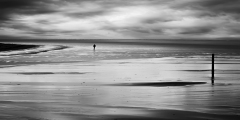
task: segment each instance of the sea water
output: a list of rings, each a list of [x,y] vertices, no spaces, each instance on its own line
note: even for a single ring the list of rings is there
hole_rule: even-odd
[[[188,111],[194,111],[206,113],[239,115],[240,111],[240,103],[238,102],[240,98],[240,81],[240,49],[213,48],[209,47],[158,45],[134,45],[112,44],[97,44],[96,50],[93,50],[92,44],[79,44],[62,44],[54,45],[44,44],[39,48],[27,50],[0,52],[0,73],[1,77],[0,82],[0,108],[9,111],[5,114],[17,115],[12,111],[16,111],[29,117],[26,111],[30,112],[36,116],[47,119],[62,118],[65,114],[76,115],[98,115],[145,114],[140,112],[136,112],[125,110],[130,108],[145,109],[174,109]],[[159,87],[153,86],[118,86],[118,84],[127,83],[172,82],[183,82],[207,82],[207,84],[201,85],[175,86],[163,86]],[[215,55],[215,85],[211,84],[211,59],[213,52]]]

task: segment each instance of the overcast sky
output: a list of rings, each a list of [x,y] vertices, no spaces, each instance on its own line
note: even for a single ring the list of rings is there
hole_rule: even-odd
[[[205,38],[210,39],[230,37],[232,38],[236,38],[240,37],[240,0],[0,0],[0,36],[3,38],[11,37],[24,38],[58,38],[63,39],[67,38],[80,39],[159,39],[177,39],[181,38],[188,39],[199,38],[203,39]]]

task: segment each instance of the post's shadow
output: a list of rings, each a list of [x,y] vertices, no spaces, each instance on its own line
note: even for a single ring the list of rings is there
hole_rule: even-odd
[[[214,85],[214,80],[215,80],[212,76],[211,80],[211,84]]]

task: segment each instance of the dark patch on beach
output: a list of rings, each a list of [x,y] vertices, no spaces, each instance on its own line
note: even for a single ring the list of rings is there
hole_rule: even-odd
[[[43,75],[56,74],[85,74],[88,72],[20,72],[18,73],[14,73],[12,74],[16,74],[29,75]]]
[[[84,82],[84,81],[82,82],[70,82],[72,83],[66,82],[0,82],[0,87],[1,85],[4,86],[27,86],[31,85],[29,86],[100,86],[101,84],[96,82],[92,83],[94,82],[86,82],[88,81]],[[33,92],[25,91],[21,91],[20,92],[24,92],[28,94],[30,94]],[[19,91],[11,91],[14,92],[19,92]],[[3,91],[0,91],[0,95],[1,93]],[[9,90],[8,92],[10,92]]]
[[[173,86],[182,86],[193,85],[202,84],[206,84],[206,82],[144,82],[142,83],[126,83],[114,84],[111,85],[115,86],[149,86],[158,87]]]
[[[240,116],[235,114],[221,114],[207,113],[195,111],[176,110],[172,109],[155,110],[151,109],[128,109],[126,108],[125,110],[120,108],[121,109],[117,108],[115,110],[117,111],[118,109],[122,111],[121,112],[120,114],[117,112],[114,114],[97,115],[93,117],[87,116],[84,114],[80,114],[64,113],[60,114],[63,116],[74,119],[78,119],[82,118],[89,120],[239,120],[240,118]],[[125,114],[123,114],[123,111],[125,111]],[[128,114],[132,112],[134,114]]]
[[[0,43],[0,52],[11,51],[20,50],[31,49],[36,48],[41,46],[39,45],[29,45],[15,44],[11,44],[7,43],[9,44],[4,43]]]
[[[4,68],[15,67],[14,65],[10,65],[6,66],[0,66],[0,68]],[[1,63],[1,62],[0,61],[0,63]]]
[[[173,64],[187,64],[185,65],[190,64],[209,64],[210,65],[212,63],[207,63],[195,62],[197,63],[191,62],[193,63],[170,63]],[[240,64],[239,62],[234,62],[236,63],[214,63],[217,64]]]
[[[78,66],[98,66],[96,65],[75,65]]]
[[[22,66],[37,65],[50,64],[54,64],[58,65],[56,64],[69,63],[74,63],[87,62],[85,61],[80,60],[78,61],[53,61],[55,62],[51,61],[47,61],[35,62],[37,61],[29,62],[10,62],[6,63],[5,61],[0,61],[0,68],[4,68],[17,67]],[[97,66],[95,65],[88,65],[91,66]],[[83,66],[85,65],[81,65],[79,66]],[[86,66],[88,66],[87,64]],[[2,65],[4,66],[1,66]]]
[[[214,70],[216,74],[239,74],[240,72],[240,70],[222,70],[216,69]],[[182,71],[193,72],[205,72],[212,71],[210,69],[208,70],[184,70]]]
[[[232,83],[215,83],[214,86],[226,86],[239,85],[235,83],[234,84]]]
[[[240,109],[240,106],[233,106],[221,105],[217,105],[215,106],[211,106],[217,109]]]
[[[240,64],[239,62],[237,63],[214,63],[217,64]]]
[[[1,115],[0,113],[0,119],[3,120],[48,120],[46,119],[39,118],[27,117],[19,117],[18,115],[14,116],[13,115],[9,115],[5,114],[7,115]]]
[[[121,62],[118,64],[127,64],[131,62],[129,62]]]
[[[184,70],[182,71],[194,72],[203,72],[212,71],[210,70]]]
[[[222,72],[227,71],[236,72],[240,72],[240,70],[218,70],[220,71],[224,71]]]
[[[15,102],[9,101],[0,101],[0,104],[13,104]]]
[[[35,51],[31,51],[26,53],[19,53],[4,55],[0,55],[1,56],[8,56],[21,55],[29,55],[42,53],[52,51],[58,50],[62,50],[70,47],[66,46],[56,46],[55,48],[44,50]]]
[[[16,93],[10,92],[12,93],[8,92],[0,92],[0,95],[24,95],[37,94],[33,92],[24,92],[26,93],[22,92],[14,92]],[[0,104],[1,104],[1,103],[0,102]]]

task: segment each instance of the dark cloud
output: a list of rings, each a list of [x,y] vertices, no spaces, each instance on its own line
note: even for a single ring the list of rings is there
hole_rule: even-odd
[[[161,22],[167,22],[176,20],[173,18],[166,18],[168,17],[164,18],[156,18],[146,19],[141,22],[148,24],[153,24]]]
[[[81,37],[83,32],[86,38],[90,38],[94,35],[98,37],[107,38],[162,38],[171,38],[178,37],[185,38],[194,36],[199,37],[219,37],[239,36],[240,30],[240,0],[133,0],[129,1],[117,0],[0,0],[0,27],[5,28],[0,31],[0,35],[11,35],[15,36],[25,34],[26,32],[26,36],[52,36],[59,37],[65,34],[68,38],[70,35]]]
[[[230,13],[239,13],[240,11],[240,0],[202,0],[204,1],[200,1],[197,3],[203,7],[203,8],[211,10],[215,12]]]
[[[17,23],[13,24],[11,24],[3,27],[9,28],[16,29],[18,30],[19,28],[22,32],[23,31],[28,34],[43,35],[47,35],[54,34],[52,35],[57,34],[67,34],[76,32],[81,33],[85,31],[76,31],[60,30],[48,30],[39,28],[35,28],[33,27],[20,24],[15,24]]]
[[[35,4],[37,0],[0,0],[0,8],[3,9],[13,9],[18,8],[31,6]]]
[[[240,13],[240,0],[192,0],[194,1],[183,2],[179,4],[175,4],[171,7],[174,7],[172,8],[183,9],[200,10],[206,13],[211,14],[213,14],[205,11],[209,11],[212,12],[216,14],[233,13]]]
[[[161,29],[159,28],[155,28],[150,30],[154,33],[161,34],[165,32]]]
[[[17,36],[17,37],[5,35],[0,35],[0,42],[2,42],[2,40],[7,39],[5,40],[12,39],[21,39],[22,37],[22,39],[27,37],[23,37]],[[3,40],[3,42],[4,42],[4,41]]]
[[[51,22],[47,20],[40,20],[36,21],[36,23],[41,24],[47,24],[45,25],[50,24],[51,24]]]
[[[189,28],[183,28],[181,32],[178,33],[180,34],[189,34],[198,35],[211,33],[214,29],[214,27],[193,27]]]
[[[236,34],[240,34],[240,25],[234,25],[236,26],[231,26],[227,27],[230,28],[228,30],[229,34],[234,34],[232,35]]]
[[[132,27],[134,28],[130,28],[128,29],[135,32],[144,33],[150,33],[151,31],[145,28],[139,27]]]
[[[50,13],[55,11],[49,7],[48,6],[49,3],[53,3],[52,2],[51,0],[0,0],[0,19],[1,21],[10,20],[12,19],[12,15],[20,14],[21,15],[37,14]]]
[[[137,3],[143,1],[147,1],[145,0],[139,0],[138,2],[134,2],[124,1],[124,2],[121,0],[67,0],[70,2],[75,4],[76,3],[81,6],[86,6],[90,5],[85,3],[89,3],[96,4],[102,7],[100,8],[95,10],[85,11],[79,11],[63,13],[65,15],[70,17],[81,18],[92,17],[97,16],[101,16],[106,14],[112,12],[114,8],[118,8],[130,6],[140,5],[143,3]],[[87,9],[89,9],[88,7]]]
[[[29,15],[42,14],[58,12],[62,12],[62,14],[64,14],[70,17],[86,17],[90,16],[99,15],[103,14],[108,11],[108,10],[117,6],[123,6],[132,5],[128,3],[130,2],[123,2],[119,0],[106,1],[104,0],[0,0],[0,21],[12,20],[12,15]],[[94,11],[78,12],[74,12],[64,13],[64,11],[59,11],[59,8],[63,7],[67,4],[73,4],[80,5],[88,2],[89,3],[95,3],[100,5],[104,7],[104,9],[102,9]]]
[[[108,11],[104,10],[98,10],[98,11],[84,12],[80,12],[66,13],[65,15],[70,17],[79,18],[84,18],[88,17],[99,16],[103,15]]]

